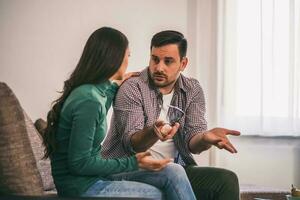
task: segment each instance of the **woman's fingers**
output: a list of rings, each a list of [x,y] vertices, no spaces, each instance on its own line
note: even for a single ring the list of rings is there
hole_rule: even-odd
[[[131,77],[135,77],[139,75],[139,72],[129,72],[125,74],[123,80],[124,78],[124,81],[130,78]]]
[[[157,170],[158,171],[164,168],[171,160],[172,159],[159,159],[161,160],[152,159],[154,160],[153,163],[153,170]]]
[[[143,153],[139,153],[135,156],[137,156],[137,160],[140,168],[146,169],[147,170],[158,171],[164,168],[171,160],[172,159],[154,159],[149,152],[141,152]]]

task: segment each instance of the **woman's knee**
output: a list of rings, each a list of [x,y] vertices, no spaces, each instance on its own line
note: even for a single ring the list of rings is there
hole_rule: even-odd
[[[165,170],[169,171],[167,172],[174,173],[178,172],[182,173],[180,172],[185,172],[183,167],[181,165],[174,163],[169,163],[165,168]]]
[[[165,170],[163,170],[166,175],[171,178],[176,179],[176,178],[178,179],[187,178],[187,177],[186,173],[184,169],[181,165],[174,163],[170,163],[163,169]]]
[[[99,181],[96,183],[84,194],[82,196],[106,197],[110,197],[139,198],[147,198],[162,199],[163,195],[163,193],[157,188],[149,184],[132,181]]]

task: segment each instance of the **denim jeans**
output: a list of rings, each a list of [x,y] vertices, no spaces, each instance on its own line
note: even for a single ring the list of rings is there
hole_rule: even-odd
[[[112,176],[107,177],[113,181],[99,181],[88,189],[84,196],[109,196],[120,197],[121,194],[123,198],[124,197],[140,197],[157,199],[161,199],[162,194],[160,190],[163,192],[165,199],[170,200],[194,200],[196,199],[184,169],[179,164],[169,163],[165,168],[160,171],[155,172],[142,170],[111,175]]]
[[[82,196],[87,197],[114,197],[131,198],[144,199],[142,198],[157,199],[162,199],[163,195],[161,191],[155,187],[147,184],[131,181],[107,181],[99,180],[88,189]]]

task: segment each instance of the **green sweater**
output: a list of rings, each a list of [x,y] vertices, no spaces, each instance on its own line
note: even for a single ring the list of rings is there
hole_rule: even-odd
[[[112,174],[136,170],[138,169],[137,161],[135,156],[118,159],[105,159],[100,156],[101,144],[105,136],[107,129],[107,123],[106,116],[118,88],[117,84],[108,81],[104,83],[95,85],[89,84],[83,85],[73,90],[64,103],[59,120],[58,128],[56,134],[57,149],[51,157],[52,174],[59,195],[64,196],[79,196],[85,192],[92,184],[99,180],[107,180],[105,177]]]

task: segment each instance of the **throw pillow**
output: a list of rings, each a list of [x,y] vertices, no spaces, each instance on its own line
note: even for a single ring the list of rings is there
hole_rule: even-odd
[[[46,191],[55,189],[55,187],[54,182],[52,177],[50,160],[49,159],[43,160],[42,158],[44,154],[44,147],[42,143],[42,139],[40,134],[36,129],[32,121],[24,111],[25,120],[27,131],[30,141],[31,145],[36,161],[38,169],[42,179],[44,191],[45,189]]]
[[[0,82],[0,181],[0,193],[3,194],[26,195],[43,195],[43,186],[40,174],[39,173],[27,132],[23,110],[14,94],[8,86],[4,83]]]

